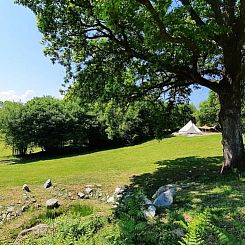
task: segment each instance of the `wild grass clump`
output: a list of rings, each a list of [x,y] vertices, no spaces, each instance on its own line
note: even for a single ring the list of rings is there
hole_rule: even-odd
[[[69,211],[74,215],[77,216],[84,217],[90,215],[94,213],[94,209],[91,206],[78,204],[73,204],[75,205],[72,205]]]

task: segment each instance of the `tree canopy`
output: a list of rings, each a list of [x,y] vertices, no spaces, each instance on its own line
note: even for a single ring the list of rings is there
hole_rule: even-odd
[[[158,97],[165,93],[167,97],[176,101],[190,92],[190,85],[199,86],[205,86],[218,93],[221,104],[220,122],[222,127],[224,152],[224,168],[228,169],[235,166],[241,169],[243,165],[244,149],[240,125],[241,103],[241,89],[244,85],[243,81],[245,70],[244,57],[245,29],[245,0],[226,1],[222,0],[180,0],[176,1],[144,0],[23,0],[15,1],[26,6],[36,14],[38,27],[43,35],[43,42],[45,46],[45,54],[51,57],[53,61],[57,61],[66,67],[67,71],[66,81],[75,81],[72,91],[86,101],[108,100],[112,97],[124,101],[142,97],[150,94]]]
[[[201,126],[205,125],[212,126],[218,125],[219,121],[220,104],[219,102],[218,95],[216,94],[212,91],[210,91],[209,94],[208,99],[200,103],[199,108],[200,106],[199,110],[196,111],[195,116],[197,118],[198,124],[202,125]]]
[[[62,148],[67,144],[81,146],[88,139],[88,129],[91,123],[91,119],[85,115],[79,106],[74,103],[67,102],[65,103],[61,100],[50,97],[42,97],[40,98],[35,98],[25,104],[14,102],[4,102],[0,110],[0,131],[2,134],[6,143],[13,147],[13,153],[22,155],[26,154],[28,149],[32,149],[34,147],[40,147],[47,151],[53,151]]]

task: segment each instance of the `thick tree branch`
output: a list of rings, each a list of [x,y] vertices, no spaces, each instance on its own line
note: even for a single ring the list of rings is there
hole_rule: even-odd
[[[109,38],[124,48],[126,52],[127,52],[132,55],[132,56],[140,59],[145,60],[147,61],[152,55],[148,53],[144,53],[144,54],[137,51],[131,48],[128,43],[127,40],[121,40],[116,37],[113,33],[111,29],[106,26],[99,21],[98,20],[98,25],[106,31],[108,32],[107,37]],[[102,30],[101,32],[105,34]]]
[[[235,12],[236,0],[230,0],[228,1],[224,1],[224,16],[226,20],[226,24],[229,24],[227,25],[232,26],[234,22],[235,18]]]
[[[186,5],[189,9],[190,14],[192,18],[196,23],[199,26],[205,25],[205,24],[197,13],[191,5],[190,2],[190,0],[180,0],[185,7]]]
[[[219,0],[207,0],[207,2],[211,7],[212,11],[214,12],[214,16],[217,23],[218,24],[222,26],[224,25],[224,22],[222,12],[221,12]]]

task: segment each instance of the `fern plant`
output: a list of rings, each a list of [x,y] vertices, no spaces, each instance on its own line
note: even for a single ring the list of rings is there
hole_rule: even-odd
[[[175,224],[177,224],[187,231],[185,235],[179,242],[179,244],[184,245],[201,245],[206,244],[205,241],[205,235],[209,233],[210,233],[214,234],[216,238],[220,245],[233,245],[238,244],[235,238],[231,235],[225,231],[218,227],[212,223],[212,215],[209,210],[205,210],[203,213],[193,219],[191,222],[187,223],[182,220],[180,221],[176,221]]]

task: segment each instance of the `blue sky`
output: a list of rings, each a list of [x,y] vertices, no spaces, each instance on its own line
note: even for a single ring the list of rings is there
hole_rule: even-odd
[[[43,47],[40,43],[41,39],[41,36],[36,27],[35,15],[28,9],[14,4],[14,0],[0,0],[0,34],[1,32],[0,44],[0,100],[17,100],[26,101],[34,96],[51,95],[55,97],[60,97],[59,90],[61,87],[64,75],[64,70],[62,66],[52,64],[48,57],[45,57],[42,51]],[[197,105],[207,97],[208,89],[203,88],[196,91],[191,97],[191,102]]]

